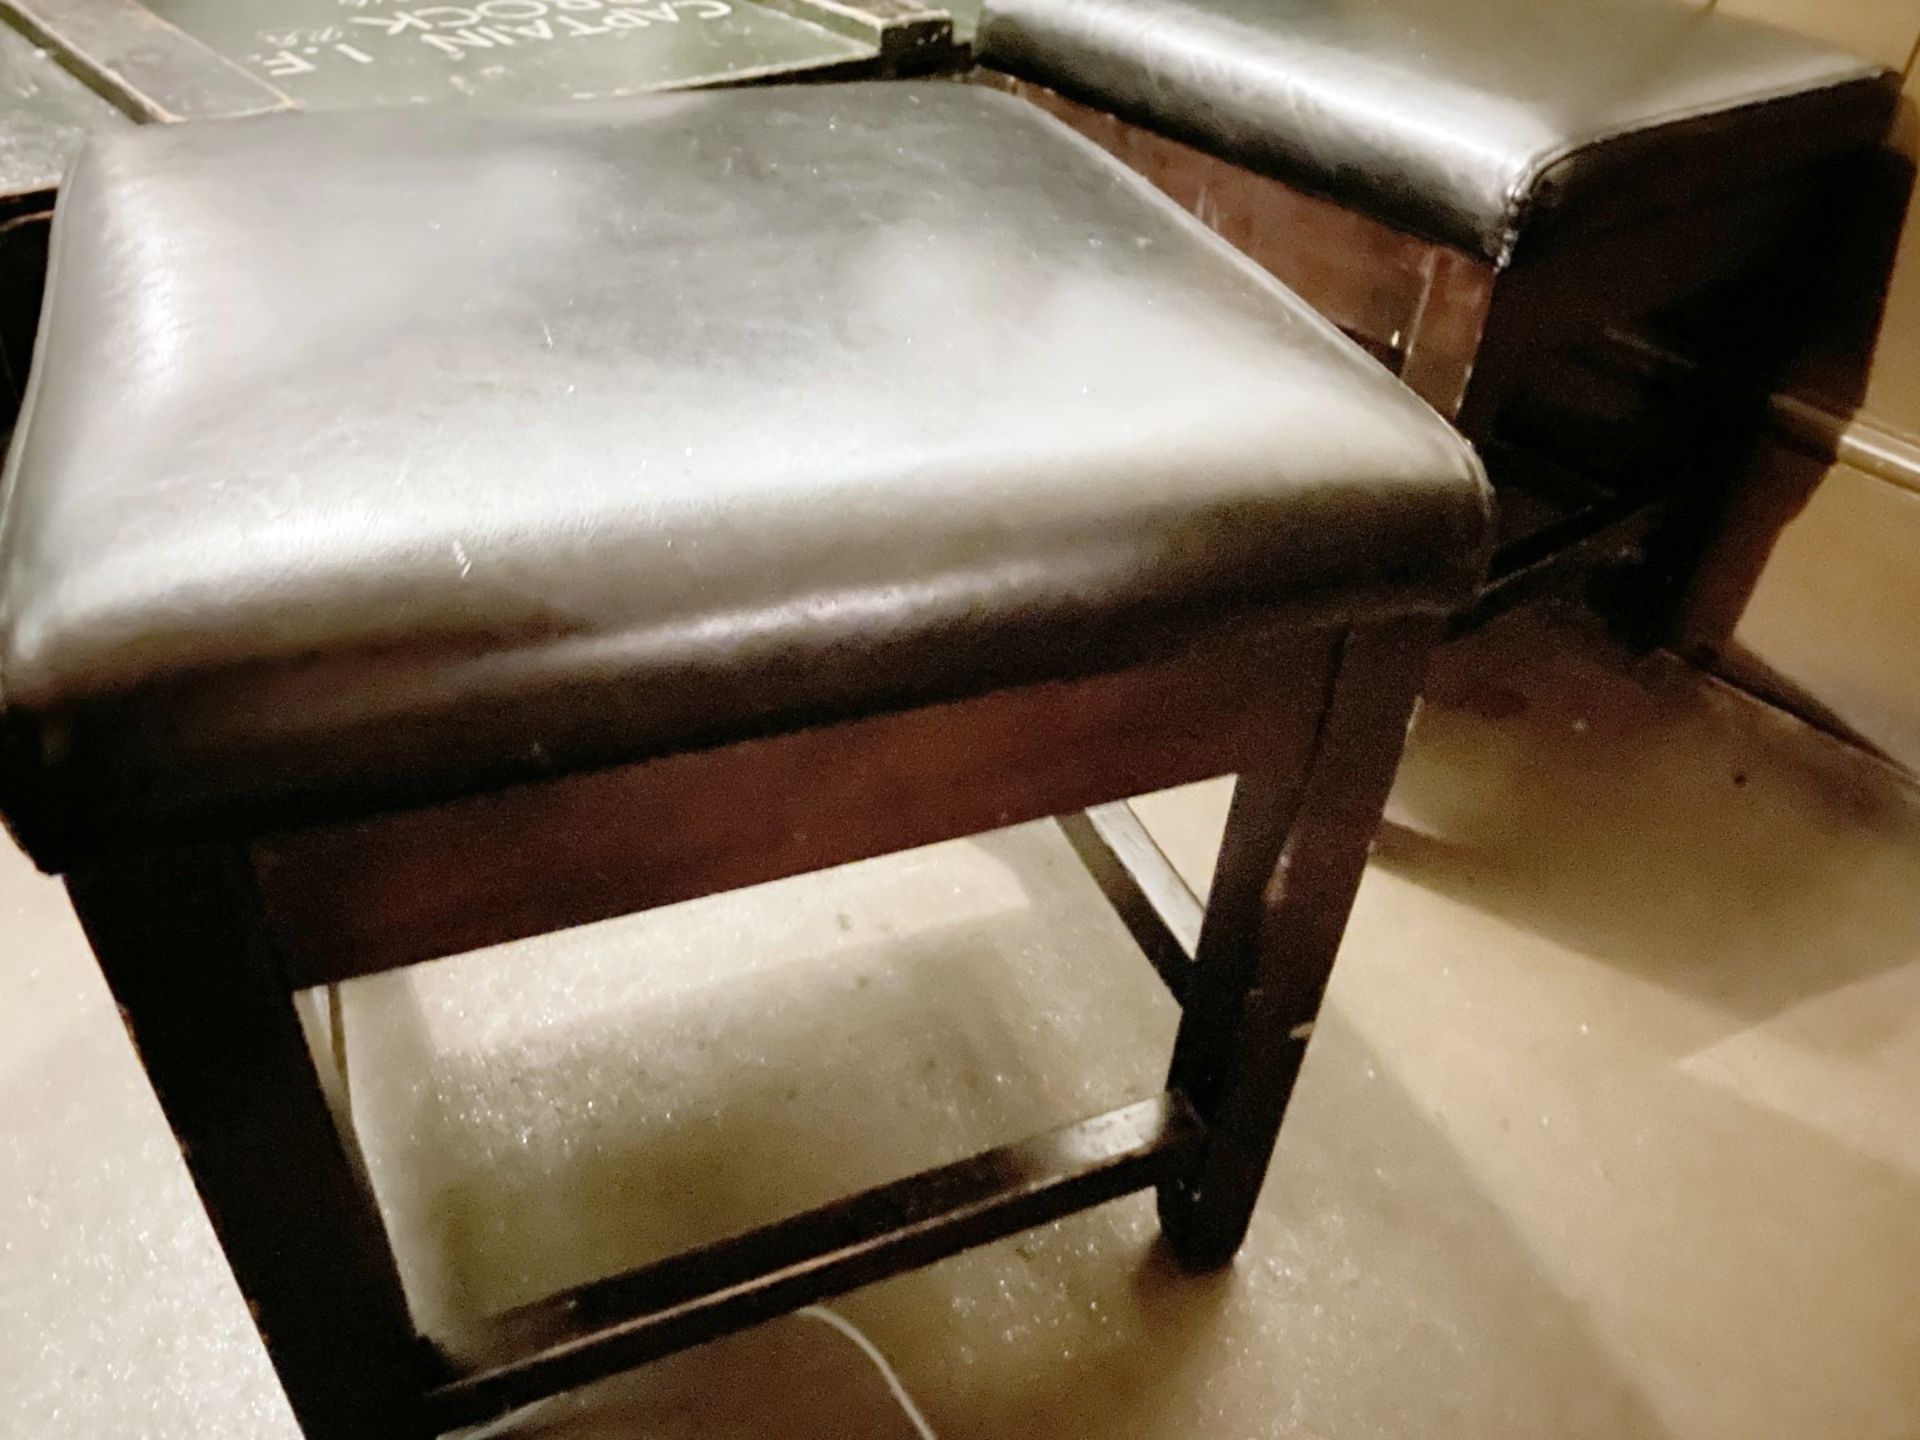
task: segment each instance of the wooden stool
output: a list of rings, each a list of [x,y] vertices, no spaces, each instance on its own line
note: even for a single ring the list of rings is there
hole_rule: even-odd
[[[1224,1264],[1244,1235],[1441,618],[1474,591],[1488,548],[1488,495],[1471,451],[1414,397],[1280,286],[1119,165],[1032,108],[976,87],[939,83],[732,91],[526,114],[370,113],[128,132],[88,149],[59,202],[49,303],[0,528],[0,799],[20,841],[67,886],[307,1435],[416,1440],[1133,1189],[1157,1185],[1168,1238],[1189,1266]],[[330,1116],[291,1002],[297,991],[507,940],[1227,773],[1240,775],[1216,885],[1192,956],[1126,876],[1105,875],[1184,1007],[1167,1093],[479,1323],[459,1335],[416,1336],[375,1202]]]
[[[1477,618],[1537,591],[1558,559],[1578,564],[1665,526],[1671,566],[1687,571],[1698,532],[1762,425],[1769,390],[1799,330],[1795,301],[1811,291],[1806,269],[1835,203],[1892,123],[1899,78],[1881,67],[1772,28],[1679,0],[986,0],[975,48],[984,75],[1065,119],[1188,207],[1382,358],[1481,447],[1511,523]]]

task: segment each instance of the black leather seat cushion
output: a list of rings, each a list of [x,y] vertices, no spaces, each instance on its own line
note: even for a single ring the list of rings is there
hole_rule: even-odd
[[[43,859],[103,833],[386,804],[1115,663],[1193,624],[1247,611],[1317,624],[1451,607],[1471,592],[1483,564],[1489,500],[1469,450],[1383,370],[1167,201],[1033,107],[973,86],[934,83],[748,90],[489,117],[419,110],[140,130],[90,147],[62,192],[43,335],[0,520],[0,674],[12,819]]]
[[[981,61],[1431,239],[1504,261],[1524,232],[1565,224],[1597,225],[1759,179],[1881,138],[1891,118],[1898,81],[1882,68],[1785,32],[1679,0],[987,0],[976,44]]]

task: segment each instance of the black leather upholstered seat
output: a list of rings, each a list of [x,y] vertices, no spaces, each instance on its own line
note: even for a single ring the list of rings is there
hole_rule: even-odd
[[[1121,662],[1195,619],[1240,610],[1330,622],[1450,607],[1467,595],[1483,564],[1488,498],[1468,449],[1372,361],[1143,182],[1028,106],[975,87],[936,83],[745,91],[513,115],[395,112],[144,130],[94,144],[65,188],[36,377],[9,465],[0,553],[0,680],[8,818],[44,862],[87,832],[368,807]]]
[[[983,62],[1423,236],[1502,262],[1526,229],[1615,222],[1877,141],[1886,126],[1893,78],[1881,68],[1793,35],[1678,0],[1200,0],[988,0],[976,44]]]

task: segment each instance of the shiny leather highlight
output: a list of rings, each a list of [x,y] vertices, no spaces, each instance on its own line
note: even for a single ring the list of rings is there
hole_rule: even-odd
[[[1873,144],[1891,121],[1898,80],[1880,67],[1777,29],[1675,0],[986,0],[975,49],[983,62],[1433,240],[1504,263],[1525,233],[1563,224],[1607,224],[1714,189],[1733,189],[1829,154]]]
[[[63,189],[43,334],[0,518],[0,684],[10,817],[44,863],[125,835],[374,808],[1026,680],[1097,670],[1236,616],[1317,626],[1457,605],[1475,586],[1487,556],[1489,496],[1468,448],[1391,377],[1289,293],[1108,157],[1021,102],[968,85],[903,83],[718,92],[494,115],[438,110],[285,117],[132,132],[91,145]]]

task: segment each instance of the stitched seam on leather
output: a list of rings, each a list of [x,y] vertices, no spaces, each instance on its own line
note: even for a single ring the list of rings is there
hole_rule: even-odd
[[[1527,169],[1509,189],[1500,242],[1499,264],[1510,260],[1533,195],[1547,173],[1585,150],[1596,149],[1635,134],[1698,119],[1755,108],[1798,97],[1821,94],[1893,75],[1885,66],[1869,64],[1814,86],[1794,85],[1748,94],[1730,102],[1710,102],[1649,116],[1543,151],[1530,158]]]

